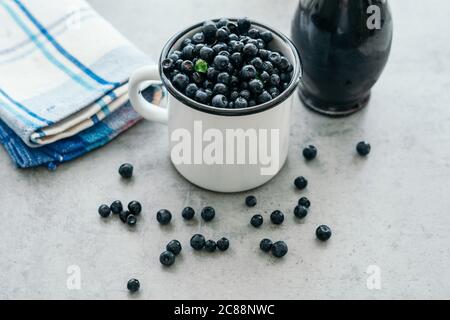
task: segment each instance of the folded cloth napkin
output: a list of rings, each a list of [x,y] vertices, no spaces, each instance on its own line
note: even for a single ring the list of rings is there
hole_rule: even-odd
[[[42,165],[53,167],[58,163],[70,160],[106,143],[140,119],[128,104],[127,83],[130,73],[140,66],[150,63],[149,58],[129,42],[83,0],[61,0],[44,3],[40,0],[0,0],[0,140],[12,158],[19,167],[30,167]],[[145,95],[151,100],[161,98],[164,93],[160,88],[149,88]]]

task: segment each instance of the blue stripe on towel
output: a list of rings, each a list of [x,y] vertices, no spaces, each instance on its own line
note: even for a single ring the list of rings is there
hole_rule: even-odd
[[[99,83],[103,85],[111,85],[115,87],[119,86],[121,83],[107,81],[100,77],[87,67],[84,65],[77,59],[68,52],[53,38],[45,28],[31,13],[19,0],[13,0],[30,20],[41,32],[59,52],[75,65],[79,68],[86,74]]]
[[[40,116],[28,109],[22,104],[20,102],[16,101],[12,98],[4,91],[0,88],[0,94],[4,96],[5,98],[16,106],[20,109],[25,112],[32,117],[38,120],[47,124],[47,125],[51,125],[54,124],[53,122],[44,118]]]
[[[74,80],[81,85],[87,89],[92,91],[96,89],[85,81],[79,76],[74,73],[53,57],[50,52],[48,52],[44,45],[39,41],[25,25],[16,14],[5,2],[1,1],[0,3],[14,20],[30,38],[36,45],[41,51],[48,60],[61,70],[70,76]]]
[[[6,109],[13,114],[28,127],[34,129],[38,127],[38,125],[32,122],[16,112],[17,111],[13,109],[6,103],[2,102],[2,99],[0,99],[0,108],[2,108]]]

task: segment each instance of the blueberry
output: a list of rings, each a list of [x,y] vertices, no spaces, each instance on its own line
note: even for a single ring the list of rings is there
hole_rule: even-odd
[[[203,87],[204,89],[208,89],[212,90],[214,86],[214,81],[210,80],[205,80],[203,83]]]
[[[182,248],[181,243],[177,240],[173,240],[169,242],[166,247],[166,250],[173,253],[174,255],[178,255],[181,252]]]
[[[172,80],[172,84],[179,90],[182,92],[184,92],[189,83],[189,78],[184,74],[180,73],[180,74],[175,75]]]
[[[239,86],[241,90],[247,90],[249,89],[249,85],[248,82],[244,81],[241,81],[240,86]]]
[[[295,179],[294,183],[297,188],[297,189],[302,190],[306,188],[308,184],[308,180],[304,177],[302,176]]]
[[[267,43],[269,43],[273,40],[273,36],[271,32],[269,31],[264,31],[260,33],[260,36],[263,41]]]
[[[135,279],[130,279],[127,284],[127,289],[132,293],[133,293],[137,292],[140,288],[140,284],[139,280]]]
[[[251,98],[251,94],[250,91],[246,90],[242,90],[240,93],[240,95],[243,99],[248,100]]]
[[[215,96],[214,97],[212,100],[212,105],[213,107],[222,108],[226,108],[228,104],[228,101],[225,95],[219,94]],[[215,87],[216,90],[217,85],[219,85],[218,83]]]
[[[232,75],[234,76],[231,76],[230,81],[230,86],[233,88],[237,88],[239,85],[239,80],[236,76]]]
[[[316,147],[312,145],[311,145],[304,148],[303,153],[304,158],[308,160],[312,160],[316,158],[318,152]]]
[[[280,79],[282,83],[289,83],[291,81],[292,77],[290,73],[281,73],[280,75]]]
[[[217,247],[217,246],[216,242],[212,240],[208,240],[207,242],[206,240],[205,246],[205,250],[209,252],[213,252],[216,251]]]
[[[231,51],[234,53],[241,53],[243,51],[245,44],[241,41],[237,41],[231,44]]]
[[[254,79],[249,82],[249,88],[252,93],[256,95],[258,95],[262,93],[264,89],[264,85],[261,80],[255,79]]]
[[[239,18],[237,22],[239,30],[240,33],[243,34],[247,33],[251,27],[251,23],[249,19],[247,18]]]
[[[220,52],[224,51],[228,49],[228,45],[222,42],[223,43],[218,43],[216,44],[212,47],[215,53],[218,54]]]
[[[272,248],[273,244],[272,240],[268,239],[262,239],[260,243],[260,249],[265,252],[270,252]]]
[[[232,91],[230,95],[230,100],[234,101],[239,98],[239,92],[237,91]]]
[[[247,100],[242,97],[238,97],[235,101],[235,108],[240,109],[246,108],[248,107],[248,103]]]
[[[217,70],[222,71],[228,70],[227,69],[228,65],[230,62],[228,57],[223,55],[217,55],[214,59],[214,64]]]
[[[182,42],[180,47],[183,48],[191,44],[192,42],[193,41],[189,38],[185,38]]]
[[[281,57],[281,59],[279,65],[280,70],[285,71],[287,71],[290,65],[290,64],[289,60],[285,57]]]
[[[273,212],[272,213],[270,217],[270,218],[273,224],[280,225],[284,222],[284,215],[281,211],[277,210]]]
[[[252,207],[256,206],[257,202],[257,200],[255,196],[251,195],[247,197],[246,196],[245,203],[248,207]]]
[[[259,50],[267,48],[266,47],[266,43],[261,39],[256,39],[256,46],[257,46]]]
[[[204,220],[208,222],[213,220],[215,216],[215,212],[214,208],[210,207],[206,207],[202,209],[201,216]]]
[[[230,33],[229,39],[231,40],[231,35],[234,35],[233,40],[238,39],[238,36],[236,35],[239,31],[237,23],[232,22],[228,22],[226,26]]]
[[[195,46],[191,44],[188,45],[182,49],[181,57],[180,58],[184,60],[190,60],[194,58],[194,54]]]
[[[217,40],[222,42],[227,41],[229,36],[230,32],[227,27],[221,27],[221,28],[217,30],[216,35]]]
[[[285,242],[281,241],[279,241],[274,243],[271,249],[272,253],[275,257],[280,258],[284,256],[288,253],[288,247]]]
[[[270,85],[271,85],[275,87],[279,85],[281,81],[280,78],[281,77],[277,74],[272,74],[269,81]]]
[[[173,61],[173,63],[179,59],[180,59],[181,52],[177,53],[173,52],[167,57]],[[163,63],[164,65],[164,62]]]
[[[112,213],[117,214],[118,214],[123,211],[123,206],[121,202],[122,201],[116,200],[118,201],[114,201],[110,206],[110,210],[111,208]]]
[[[302,219],[303,219],[307,216],[308,212],[308,209],[306,207],[300,206],[296,206],[296,208],[294,210],[294,214],[297,218]]]
[[[228,51],[221,51],[217,54],[220,55],[225,56],[229,58],[230,56],[230,52]]]
[[[205,239],[203,235],[197,234],[191,238],[190,243],[191,247],[196,250],[202,250],[205,246]]]
[[[227,85],[226,85],[222,83],[218,83],[214,85],[213,92],[214,94],[227,95],[228,93],[228,89]]]
[[[262,104],[268,102],[272,100],[272,96],[267,91],[263,91],[257,98],[257,102],[260,104]]]
[[[358,143],[356,148],[357,152],[360,156],[366,156],[370,153],[371,149],[371,145],[368,143],[364,141]]]
[[[260,49],[258,54],[261,59],[263,60],[267,60],[269,56],[269,51],[265,49]]]
[[[198,88],[196,84],[195,83],[191,83],[186,87],[185,94],[190,98],[194,98],[196,93],[198,90]]]
[[[226,85],[228,85],[230,81],[230,75],[226,72],[222,72],[220,73],[219,73],[217,77],[217,81],[218,83],[222,83]]]
[[[128,217],[131,213],[128,211],[123,211],[119,213],[119,217],[122,222],[125,223],[127,222],[127,219]]]
[[[259,50],[257,46],[256,45],[251,43],[247,43],[244,47],[243,50],[243,54],[248,58],[256,57],[258,54],[258,50]]]
[[[136,224],[137,223],[137,219],[135,215],[131,214],[129,215],[128,216],[126,221],[129,226],[134,227]]]
[[[268,91],[271,95],[273,99],[277,98],[280,94],[280,92],[278,88],[276,87],[270,87]]]
[[[310,200],[308,198],[304,197],[303,197],[299,199],[298,204],[300,206],[307,207],[305,208],[310,208],[311,204]]]
[[[175,61],[170,58],[169,58],[162,60],[162,67],[163,71],[167,74],[167,73],[172,71],[175,67]]]
[[[253,39],[256,39],[260,37],[260,32],[259,30],[255,28],[251,28],[247,33],[248,36]]]
[[[142,207],[140,203],[137,201],[133,201],[128,204],[128,210],[129,210],[131,214],[135,215],[139,215],[142,211]]]
[[[184,60],[181,65],[181,69],[180,71],[188,75],[188,74],[192,74],[195,70],[195,67],[193,62],[189,60]]]
[[[207,104],[209,101],[209,95],[205,92],[207,91],[199,90],[198,90],[195,95],[194,99],[198,102],[203,104]]]
[[[220,72],[213,67],[209,67],[207,71],[207,78],[212,81],[216,81],[217,77]]]
[[[101,217],[106,218],[110,216],[111,212],[111,210],[109,206],[105,205],[101,205],[98,209],[98,213],[99,213]]]
[[[260,75],[260,79],[263,83],[267,83],[270,79],[271,76],[270,76],[268,72],[264,71],[263,72],[262,71]]]
[[[251,225],[257,228],[261,226],[263,224],[264,220],[262,215],[254,215],[251,219],[250,224],[251,222]]]
[[[234,109],[235,105],[236,104],[232,101],[231,100],[228,104],[227,108],[232,109]]]
[[[194,209],[190,207],[187,207],[183,209],[182,213],[182,217],[186,220],[192,220],[194,218],[195,214],[195,213]]]
[[[239,41],[239,36],[238,38],[237,34],[234,33],[230,33],[229,38],[230,43],[232,41]],[[232,32],[232,29],[231,31],[230,26],[227,26],[230,31],[231,32]]]
[[[243,61],[243,59],[241,53],[237,52],[233,52],[235,53],[232,53],[229,59],[232,65],[234,65],[236,67],[240,67],[242,65]]]
[[[316,237],[321,241],[326,241],[330,239],[332,235],[332,231],[331,230],[328,226],[324,225],[320,225],[316,230]]]
[[[205,92],[207,96],[208,102],[210,101],[213,95],[213,93],[211,89],[207,88],[203,91]]]
[[[202,31],[203,33],[208,40],[213,39],[215,36],[217,31],[217,27],[215,23],[211,21],[207,21],[203,24]]]
[[[205,81],[205,77],[203,73],[195,72],[194,72],[191,77],[193,83],[197,85],[197,86],[201,86],[204,82]]]
[[[276,66],[280,63],[281,59],[281,55],[277,52],[271,52],[269,55],[268,60],[275,66]]]
[[[157,212],[157,220],[160,224],[165,225],[169,224],[172,218],[172,216],[171,212],[165,209],[163,209]]]
[[[269,61],[265,61],[263,66],[263,70],[269,72],[267,73],[272,74],[274,73],[274,69],[273,64]]]
[[[205,41],[205,36],[203,32],[199,32],[195,34],[194,35],[192,38],[192,43],[195,44],[203,44]]]
[[[122,177],[126,179],[130,179],[133,175],[133,171],[134,169],[132,165],[127,163],[123,164],[122,164],[119,169],[119,173]]]
[[[255,58],[253,58],[250,63],[258,70],[261,70],[263,66],[263,62],[261,58],[257,57]]]
[[[249,107],[253,107],[256,106],[256,101],[252,99],[253,100],[249,100],[248,103]]]
[[[229,20],[225,18],[221,18],[216,24],[217,27],[219,28],[227,26],[227,25],[229,22]]]
[[[173,265],[175,261],[175,256],[172,252],[168,251],[162,252],[159,259],[161,264],[168,267],[169,266]]]
[[[207,46],[205,46],[201,48],[199,53],[199,57],[203,60],[210,62],[213,60],[215,53],[213,49]]]
[[[219,239],[216,244],[217,244],[217,248],[221,251],[225,251],[229,249],[230,243],[228,239],[224,237],[220,239]]]

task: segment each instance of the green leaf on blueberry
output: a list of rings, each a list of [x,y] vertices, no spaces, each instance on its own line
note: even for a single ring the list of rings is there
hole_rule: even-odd
[[[208,69],[208,64],[205,60],[201,59],[198,59],[195,64],[195,71],[201,73],[206,73]]]

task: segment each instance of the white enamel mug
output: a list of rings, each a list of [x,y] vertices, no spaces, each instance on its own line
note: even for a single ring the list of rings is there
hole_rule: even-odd
[[[201,29],[202,23],[197,24],[176,35],[167,43],[162,52],[159,65],[144,67],[135,71],[129,80],[129,96],[134,109],[146,119],[168,124],[171,150],[171,161],[179,173],[192,183],[205,189],[218,192],[241,192],[256,188],[264,184],[279,173],[285,162],[288,154],[290,130],[290,117],[292,105],[292,95],[298,85],[302,72],[300,58],[292,42],[281,33],[256,22],[251,23],[258,29],[271,31],[274,37],[269,49],[280,52],[289,59],[294,68],[291,82],[286,90],[280,95],[267,103],[243,109],[223,109],[201,104],[189,98],[175,88],[161,70],[161,62],[180,46],[183,39],[196,33]],[[151,84],[163,85],[169,94],[164,107],[151,104],[142,97],[141,89]]]

